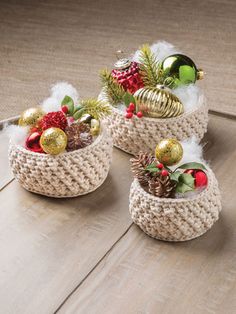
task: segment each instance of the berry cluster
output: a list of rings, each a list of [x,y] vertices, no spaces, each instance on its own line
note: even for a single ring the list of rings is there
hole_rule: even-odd
[[[158,169],[161,170],[161,175],[164,176],[168,176],[169,174],[169,173],[165,168],[164,170],[164,165],[162,163],[158,163],[157,166]]]
[[[126,113],[125,117],[128,119],[131,119],[135,113],[138,118],[142,118],[143,117],[143,113],[140,111],[136,113],[135,111],[136,107],[135,109],[135,105],[134,103],[130,103],[128,108],[126,109]]]

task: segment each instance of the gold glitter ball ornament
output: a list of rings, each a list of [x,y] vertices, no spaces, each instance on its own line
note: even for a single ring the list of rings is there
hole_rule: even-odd
[[[184,111],[183,105],[177,96],[171,93],[170,89],[161,84],[156,87],[145,87],[138,90],[133,94],[136,100],[136,110],[142,112],[144,116],[156,118],[164,118],[175,117],[181,115]]]
[[[41,108],[37,107],[33,108],[30,108],[24,111],[21,115],[18,122],[19,126],[29,126],[31,127],[36,125],[39,121],[45,114]]]
[[[42,133],[40,140],[40,145],[46,154],[56,155],[64,151],[67,145],[67,137],[64,131],[60,130],[62,129],[51,127],[53,128],[49,128]]]
[[[91,122],[91,127],[90,131],[93,136],[95,136],[99,134],[100,130],[100,122],[96,119],[92,119]]]
[[[155,153],[157,160],[167,166],[171,166],[177,163],[182,159],[183,155],[183,150],[182,146],[178,140],[174,139],[165,139],[161,141],[160,141],[158,145],[156,147]]]

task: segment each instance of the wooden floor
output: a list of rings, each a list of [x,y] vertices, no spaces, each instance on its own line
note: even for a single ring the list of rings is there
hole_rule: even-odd
[[[27,107],[37,105],[43,98],[48,96],[49,86],[59,80],[65,80],[70,82],[78,88],[82,97],[98,96],[100,88],[98,73],[101,68],[107,67],[111,68],[116,59],[115,53],[119,48],[130,54],[144,43],[152,43],[158,40],[165,40],[171,42],[186,54],[193,58],[198,66],[204,69],[207,73],[206,79],[201,82],[207,96],[209,105],[212,110],[222,111],[236,115],[236,99],[235,95],[236,85],[236,17],[236,0],[230,0],[95,0],[0,0],[0,108],[0,120],[17,115]]]
[[[83,97],[96,96],[99,91],[98,70],[103,67],[111,66],[115,58],[114,53],[119,48],[131,52],[144,42],[151,43],[159,39],[164,39],[173,43],[189,55],[208,73],[206,79],[200,83],[206,93],[211,111],[208,133],[204,139],[206,159],[210,161],[221,186],[223,207],[220,219],[208,233],[190,242],[172,244],[151,239],[132,223],[128,211],[128,201],[131,178],[128,154],[114,148],[113,163],[108,177],[104,184],[92,194],[74,199],[60,200],[43,197],[27,192],[14,180],[8,165],[7,152],[7,139],[0,132],[0,314],[122,314],[236,314],[236,166],[236,117],[235,94],[236,6],[233,0],[184,1],[136,0],[100,0],[96,1],[80,0],[0,0],[0,120],[14,116],[27,107],[37,105],[48,93],[49,85],[58,80],[67,80],[77,87]]]
[[[73,199],[62,200],[52,199],[27,192],[14,180],[8,166],[6,148],[6,139],[0,134],[0,188],[0,253],[0,313],[9,314],[88,313],[104,314],[117,313],[139,314],[186,313],[203,314],[208,313],[231,314],[236,312],[236,194],[234,193],[236,184],[236,168],[234,164],[236,156],[236,121],[211,114],[208,134],[204,139],[206,155],[219,181],[223,199],[223,209],[220,219],[210,231],[203,236],[190,242],[172,244],[151,239],[131,222],[128,210],[128,200],[131,177],[129,166],[129,155],[115,148],[110,174],[102,187],[89,195]]]

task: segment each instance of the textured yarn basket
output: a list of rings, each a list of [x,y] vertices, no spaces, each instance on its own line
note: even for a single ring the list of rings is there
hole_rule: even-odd
[[[207,130],[208,118],[208,109],[206,103],[203,101],[195,110],[185,113],[177,117],[161,119],[144,117],[140,119],[135,116],[131,119],[125,118],[124,113],[114,107],[112,110],[112,114],[106,118],[107,124],[111,131],[114,145],[124,151],[133,155],[137,155],[140,151],[153,152],[158,142],[165,138],[175,138],[181,141],[191,137],[195,136],[199,142],[203,138],[204,134]]]
[[[97,189],[103,183],[107,176],[110,166],[112,155],[112,139],[107,129],[103,128],[100,134],[92,144],[82,149],[70,152],[63,153],[56,156],[31,152],[20,146],[10,144],[9,151],[9,158],[11,167],[15,177],[24,188],[32,192],[53,197],[73,197],[89,193]]]
[[[136,178],[131,185],[130,196],[130,202],[129,209],[132,219],[145,233],[154,238],[167,241],[184,241],[193,239],[203,234],[213,226],[214,222],[218,220],[221,209],[221,199],[217,181],[212,171],[208,168],[208,184],[207,188],[192,198],[170,199],[172,198],[158,198],[146,192],[140,185]]]

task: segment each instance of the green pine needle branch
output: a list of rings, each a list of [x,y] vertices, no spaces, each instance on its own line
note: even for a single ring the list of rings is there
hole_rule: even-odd
[[[111,72],[106,69],[104,69],[100,71],[100,76],[104,90],[104,91],[106,94],[107,99],[112,105],[116,105],[124,100],[123,99],[123,98],[125,94],[125,91],[121,85],[119,84],[118,83],[112,75]]]
[[[141,70],[140,75],[141,73],[142,79],[143,81],[146,86],[157,87],[155,86],[159,83],[158,74],[158,62],[155,56],[152,52],[149,45],[143,45],[140,50],[140,56],[139,61],[141,64],[140,66]]]
[[[98,120],[102,118],[107,115],[111,114],[111,107],[105,102],[101,100],[94,99],[90,98],[92,99],[83,100],[81,103],[82,108],[84,113],[90,114],[93,117]]]

